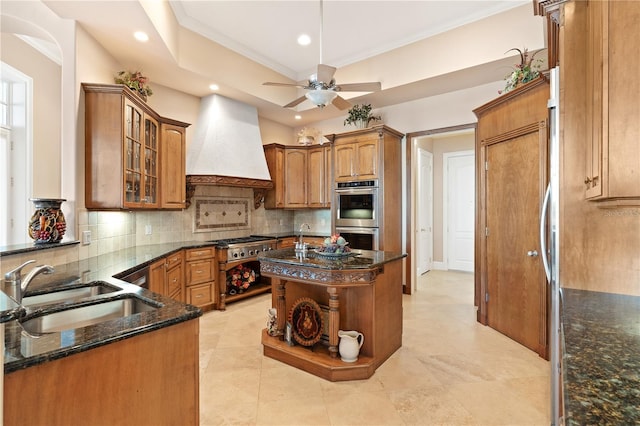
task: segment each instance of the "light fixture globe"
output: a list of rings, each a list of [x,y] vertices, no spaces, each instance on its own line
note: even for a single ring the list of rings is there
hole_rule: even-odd
[[[317,89],[313,90],[309,90],[304,96],[309,99],[313,104],[321,108],[322,108],[331,103],[337,96],[337,92],[330,90]]]

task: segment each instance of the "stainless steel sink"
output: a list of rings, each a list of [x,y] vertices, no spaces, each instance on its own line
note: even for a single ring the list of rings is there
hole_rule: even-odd
[[[24,306],[28,306],[48,304],[58,303],[70,301],[75,301],[86,298],[114,292],[122,290],[119,287],[113,286],[103,282],[96,282],[84,286],[58,290],[41,294],[23,297],[22,304]]]
[[[21,323],[24,330],[28,333],[34,335],[56,332],[84,327],[115,319],[122,318],[140,313],[157,310],[162,305],[143,300],[133,295],[127,297],[121,299],[100,301],[94,304],[81,306],[73,306],[61,311],[54,312],[30,318],[27,316]]]

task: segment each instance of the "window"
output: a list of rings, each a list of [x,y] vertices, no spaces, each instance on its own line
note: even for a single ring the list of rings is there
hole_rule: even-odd
[[[32,192],[31,141],[31,125],[30,120],[32,107],[29,94],[32,90],[32,79],[4,63],[1,63],[2,73],[0,100],[0,172],[2,177],[0,185],[0,246],[29,243],[27,228],[31,208],[29,198]]]

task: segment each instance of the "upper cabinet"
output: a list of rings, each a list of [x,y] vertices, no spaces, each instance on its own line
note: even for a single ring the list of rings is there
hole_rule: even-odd
[[[188,124],[160,117],[141,100],[133,91],[122,85],[90,84],[82,83],[85,94],[85,204],[87,209],[132,209],[183,208],[185,204],[185,130]]]
[[[582,60],[586,76],[585,99],[584,104],[572,107],[583,108],[586,120],[586,146],[587,154],[584,181],[586,199],[602,202],[606,205],[640,205],[640,118],[640,104],[637,99],[640,94],[640,82],[629,74],[640,66],[637,44],[630,41],[640,39],[640,27],[636,24],[640,19],[640,1],[587,1],[585,17],[586,32],[569,34],[569,40],[583,47],[584,56],[577,60]],[[572,77],[564,72],[564,79]]]
[[[330,208],[331,145],[321,146],[307,146],[303,147],[274,144],[264,145],[265,156],[274,187],[266,192],[264,203],[266,209],[284,208],[289,209],[316,208]]]
[[[160,195],[161,207],[165,209],[181,209],[186,207],[186,173],[185,169],[186,157],[186,129],[182,123],[171,121],[167,119],[162,119],[163,121],[160,126],[161,146],[161,157],[162,161]]]
[[[340,182],[356,180],[368,180],[378,178],[378,133],[368,133],[342,137],[337,138],[335,145],[335,178],[336,182]]]

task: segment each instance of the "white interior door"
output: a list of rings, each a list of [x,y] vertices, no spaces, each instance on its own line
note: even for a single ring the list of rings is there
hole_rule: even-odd
[[[445,211],[443,216],[445,227],[446,243],[447,265],[448,269],[474,272],[474,245],[475,161],[474,151],[449,152],[443,156],[444,180],[446,187],[444,193],[446,197],[444,204]]]
[[[418,155],[417,204],[416,221],[417,225],[416,230],[417,251],[416,256],[417,271],[418,275],[422,274],[430,270],[432,266],[433,252],[433,171],[433,154],[423,149],[418,148]]]

